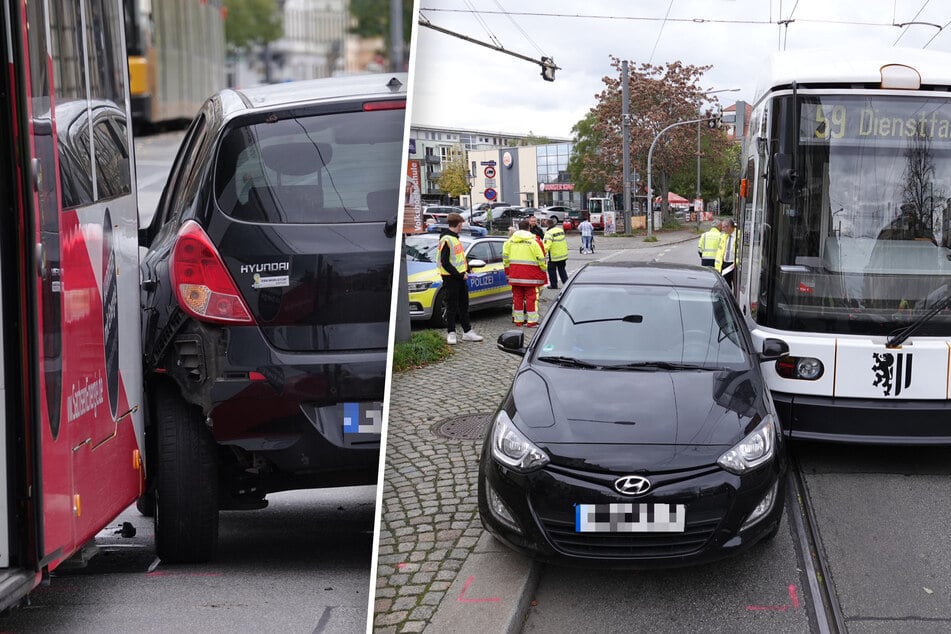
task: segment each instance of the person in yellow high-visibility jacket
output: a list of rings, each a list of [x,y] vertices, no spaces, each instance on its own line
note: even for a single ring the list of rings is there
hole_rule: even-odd
[[[714,267],[716,257],[722,234],[720,229],[721,223],[717,222],[706,232],[699,237],[698,250],[702,266]]]
[[[728,219],[722,222],[722,233],[718,247],[714,267],[719,272],[732,290],[735,268],[735,262],[738,249],[737,248],[738,236],[736,230],[735,223],[732,219]]]
[[[551,226],[546,231],[544,239],[544,246],[549,258],[548,273],[550,289],[557,289],[559,277],[563,284],[567,282],[567,274],[566,267],[568,256],[568,251],[567,238],[564,229],[560,226],[553,222]]]

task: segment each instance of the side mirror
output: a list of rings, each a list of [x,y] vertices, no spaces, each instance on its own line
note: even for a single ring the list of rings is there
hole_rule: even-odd
[[[484,267],[488,264],[486,262],[480,259],[473,258],[473,259],[468,260],[468,264],[469,268],[479,268]]]
[[[773,157],[773,163],[772,170],[774,181],[774,185],[778,202],[791,205],[794,201],[796,190],[798,183],[798,174],[793,167],[791,155],[783,153],[776,153]]]
[[[783,340],[772,338],[764,339],[762,352],[758,356],[760,361],[769,361],[778,359],[789,354],[789,348],[787,343]]]
[[[519,330],[509,330],[501,334],[497,341],[497,346],[499,350],[520,356],[524,356],[527,350],[524,345],[524,333]]]

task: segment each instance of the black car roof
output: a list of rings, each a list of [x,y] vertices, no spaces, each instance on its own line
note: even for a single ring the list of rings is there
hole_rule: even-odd
[[[221,91],[213,98],[220,102],[224,119],[242,112],[282,107],[297,103],[305,103],[343,101],[359,98],[377,99],[389,96],[395,99],[404,99],[406,95],[407,74],[403,73],[383,73],[290,82],[239,89],[226,89]]]
[[[713,268],[682,264],[649,262],[591,262],[580,270],[576,275],[573,284],[629,284],[713,288],[718,285],[720,277]]]

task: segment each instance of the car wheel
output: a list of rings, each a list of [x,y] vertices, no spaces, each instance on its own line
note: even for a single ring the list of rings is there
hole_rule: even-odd
[[[170,563],[191,563],[208,561],[214,557],[218,538],[218,480],[217,447],[209,429],[205,425],[201,411],[183,400],[176,388],[164,382],[156,388],[153,398],[157,439],[156,443],[155,529],[157,555],[163,561]]]
[[[549,219],[557,223],[558,222],[558,217],[554,215],[552,215]]]
[[[447,304],[445,291],[440,290],[434,298],[431,321],[431,325],[435,327],[442,328],[446,326],[446,318]]]
[[[136,501],[136,507],[140,514],[145,517],[153,517],[155,508],[155,500],[153,492],[145,492]]]

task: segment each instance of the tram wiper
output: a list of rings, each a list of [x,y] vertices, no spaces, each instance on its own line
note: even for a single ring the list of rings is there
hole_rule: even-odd
[[[926,313],[908,325],[892,332],[890,337],[885,344],[887,348],[893,348],[899,346],[926,323],[951,304],[951,293],[947,293]]]

